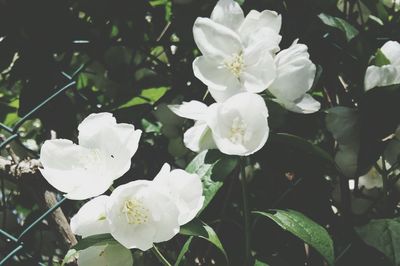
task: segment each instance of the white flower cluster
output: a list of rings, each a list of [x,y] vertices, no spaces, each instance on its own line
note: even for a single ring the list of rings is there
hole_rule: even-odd
[[[204,83],[213,97],[217,102],[208,107],[201,102],[195,101],[184,103],[180,106],[171,106],[172,110],[179,116],[195,120],[195,125],[184,134],[184,143],[190,149],[196,152],[206,149],[217,148],[223,153],[242,156],[254,153],[263,147],[268,137],[269,132],[268,121],[268,111],[263,98],[257,94],[267,89],[274,96],[276,101],[291,111],[299,113],[312,113],[320,110],[320,103],[312,98],[307,92],[311,89],[315,77],[316,67],[310,60],[306,45],[300,44],[296,41],[288,48],[280,51],[279,44],[282,38],[279,34],[281,26],[281,16],[274,11],[266,10],[259,12],[252,9],[245,18],[243,11],[237,2],[230,0],[219,0],[214,9],[210,18],[199,18],[195,21],[193,29],[194,39],[202,55],[196,58],[193,63],[194,75]]]
[[[203,206],[204,199],[202,183],[199,176],[178,169],[172,170],[168,164],[164,164],[160,172],[152,181],[144,180],[136,180],[120,186],[113,190],[110,196],[100,195],[108,190],[115,180],[120,177],[130,169],[131,159],[138,147],[141,131],[135,129],[133,125],[118,123],[110,113],[90,114],[79,126],[79,145],[75,144],[68,140],[62,139],[49,140],[44,143],[41,149],[40,160],[43,167],[40,171],[46,180],[55,188],[65,193],[66,197],[73,200],[81,200],[95,197],[84,205],[71,220],[71,228],[74,233],[83,237],[99,234],[110,233],[121,245],[93,247],[78,259],[81,265],[87,265],[88,254],[115,254],[115,250],[137,248],[144,251],[152,247],[154,243],[167,241],[177,234],[181,225],[185,224],[194,218]],[[101,259],[107,260],[106,256]],[[117,251],[126,254],[122,251]]]

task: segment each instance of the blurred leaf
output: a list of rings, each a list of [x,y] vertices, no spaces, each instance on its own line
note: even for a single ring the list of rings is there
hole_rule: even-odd
[[[255,266],[269,266],[269,264],[262,262],[256,259],[254,265]]]
[[[190,173],[194,173],[198,174],[201,178],[203,185],[203,192],[205,197],[205,201],[203,206],[203,210],[204,210],[216,194],[223,184],[223,179],[231,173],[236,167],[239,161],[237,157],[223,155],[223,154],[215,150],[207,150],[209,151],[204,151],[197,155],[189,164],[186,168],[186,171]]]
[[[282,228],[287,231],[293,234],[315,249],[319,253],[323,256],[329,265],[334,266],[334,251],[333,242],[328,233],[324,228],[307,217],[301,213],[291,210],[272,210],[276,213],[259,212],[257,211],[252,213],[259,215],[272,219],[276,223]]]
[[[318,15],[318,16],[324,24],[338,29],[344,33],[345,33],[347,41],[349,41],[358,35],[359,31],[346,21],[340,18],[331,16],[324,13],[322,13]]]
[[[167,91],[170,87],[160,87],[158,88],[151,88],[142,90],[140,96],[137,96],[133,98],[127,102],[119,106],[117,109],[119,109],[131,107],[136,105],[145,104],[153,104],[159,100]]]
[[[362,238],[364,242],[380,251],[388,257],[392,261],[394,265],[400,265],[400,218],[395,218],[393,219],[383,219],[371,220],[368,224],[359,227],[355,227],[357,234]]]
[[[228,261],[228,258],[223,246],[214,230],[209,226],[200,220],[199,219],[195,219],[190,222],[180,227],[180,234],[190,236],[198,237],[206,240],[213,244],[216,247],[224,254],[226,260]]]
[[[375,57],[374,61],[376,66],[380,66],[389,65],[391,63],[390,61],[384,54],[381,50],[382,49],[378,49],[375,55]]]
[[[17,113],[13,112],[12,113],[8,113],[5,118],[4,120],[4,124],[8,126],[11,126],[15,124],[20,118]]]
[[[358,159],[358,174],[362,175],[367,172],[370,168],[377,160],[383,151],[384,147],[383,139],[394,133],[397,127],[400,123],[400,116],[395,114],[400,114],[400,85],[395,85],[393,86],[379,87],[371,89],[364,93],[359,101],[359,112],[360,134],[360,147]]]
[[[145,132],[148,133],[155,133],[159,134],[161,132],[161,128],[162,126],[160,122],[153,123],[148,120],[144,118],[141,121],[142,126]]]
[[[176,262],[175,261],[174,266],[178,266],[181,265],[181,262],[182,264],[185,257],[185,255],[189,249],[191,243],[193,239],[193,236],[192,236],[187,239],[187,240],[184,244],[179,253]]]
[[[308,141],[300,137],[293,135],[285,133],[277,133],[272,135],[271,136],[270,141],[279,142],[289,145],[292,147],[304,152],[305,153],[310,154],[320,159],[325,163],[330,166],[334,167],[335,162],[331,155],[316,145],[315,145]]]
[[[72,247],[74,250],[78,251],[83,250],[92,246],[96,246],[114,243],[116,243],[116,240],[110,235],[112,234],[101,234],[97,235],[93,235],[82,239],[78,241],[78,243]]]

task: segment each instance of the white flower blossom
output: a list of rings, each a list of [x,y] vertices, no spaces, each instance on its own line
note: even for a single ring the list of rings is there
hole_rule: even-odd
[[[273,59],[273,54],[279,50],[279,43],[281,39],[279,32],[281,25],[281,17],[274,12],[268,10],[261,12],[252,10],[244,19],[243,12],[238,4],[232,0],[220,0],[217,4],[212,13],[211,18],[199,18],[195,21],[193,29],[194,39],[202,55],[194,60],[193,65],[194,75],[208,86],[209,91],[216,101],[223,101],[235,94],[246,91],[256,93],[264,91],[273,81],[276,75],[275,65]]]
[[[262,97],[256,94],[246,92],[237,94],[229,98],[224,103],[215,103],[208,107],[204,104],[196,101],[187,102],[180,105],[170,106],[171,110],[181,117],[192,119],[196,121],[193,127],[188,129],[184,135],[184,143],[190,149],[196,152],[206,149],[218,148],[222,152],[226,154],[246,156],[254,153],[263,147],[267,140],[269,135],[268,119],[268,111],[265,103]]]
[[[377,87],[400,84],[400,43],[396,41],[387,41],[380,49],[381,51],[390,62],[390,64],[381,66],[377,66],[373,65],[368,67],[365,74],[364,82],[365,90],[368,90]]]
[[[102,195],[91,200],[82,206],[78,212],[71,218],[70,225],[72,232],[77,235],[80,235],[84,238],[92,235],[108,233],[110,232],[108,223],[106,219],[106,203],[109,197],[110,196]]]
[[[130,250],[117,243],[114,244],[108,244],[104,245],[92,246],[86,249],[82,250],[78,252],[78,261],[77,259],[78,266],[133,266],[133,258]]]
[[[69,140],[63,139],[48,140],[43,144],[40,154],[40,158],[43,168],[40,170],[45,179],[54,187],[58,190],[65,193],[67,198],[77,200],[81,200],[97,196],[103,193],[110,187],[114,180],[122,176],[130,168],[132,156],[135,154],[141,134],[141,130],[135,130],[133,125],[121,123],[117,124],[115,118],[109,113],[99,113],[90,115],[82,121],[78,128],[79,132],[79,145],[75,144]]]
[[[197,174],[192,174],[180,169],[171,170],[170,164],[165,163],[162,168],[153,181],[154,185],[161,191],[172,198],[179,210],[179,224],[184,225],[193,219],[201,209],[204,203],[203,188],[200,178]]]
[[[312,113],[318,111],[320,108],[320,103],[307,93],[311,88],[315,79],[316,68],[309,58],[309,54],[307,51],[307,46],[303,44],[299,44],[296,40],[289,48],[285,49],[278,53],[274,60],[276,64],[277,73],[277,77],[268,89],[276,98],[276,101],[284,106],[288,110],[299,113]]]
[[[170,239],[179,232],[179,221],[178,223],[179,212],[178,208],[173,200],[158,189],[153,185],[152,181],[142,180],[137,180],[117,187],[111,194],[106,204],[106,215],[110,230],[111,235],[120,243],[128,249],[137,248],[143,251],[150,249],[154,243],[166,241]]]

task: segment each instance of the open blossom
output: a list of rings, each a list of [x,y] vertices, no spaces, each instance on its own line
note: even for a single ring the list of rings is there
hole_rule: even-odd
[[[309,58],[309,54],[307,51],[307,46],[303,44],[299,44],[296,40],[290,47],[279,52],[276,56],[274,60],[276,64],[277,76],[274,81],[268,89],[276,98],[276,101],[284,106],[288,110],[299,113],[312,113],[318,111],[320,108],[320,103],[307,93],[312,87],[314,80],[316,71],[316,67]]]
[[[66,197],[70,199],[80,200],[85,199],[99,195],[105,192],[112,184],[114,180],[122,176],[130,168],[132,156],[135,154],[141,134],[141,130],[135,130],[133,125],[121,123],[117,124],[115,118],[109,113],[98,113],[90,115],[82,121],[78,128],[79,132],[79,145],[65,139],[48,140],[43,144],[40,154],[40,160],[43,167],[40,171],[46,180],[59,191],[66,193]]]
[[[142,180],[137,180],[117,187],[111,194],[106,204],[106,216],[108,221],[111,234],[117,241],[127,248],[137,248],[144,251],[150,249],[154,243],[166,241],[170,239],[179,232],[179,210],[172,198],[161,192],[152,184],[152,181]]]
[[[196,58],[193,63],[193,68],[195,76],[208,86],[209,91],[216,101],[223,101],[235,94],[246,91],[256,93],[264,91],[273,81],[276,75],[276,71],[273,58],[273,54],[279,50],[279,43],[281,39],[279,32],[281,25],[281,17],[274,12],[268,10],[261,12],[252,10],[244,19],[243,12],[238,4],[232,0],[220,0],[217,4],[212,13],[211,18],[198,18],[195,22],[193,29],[194,39],[199,49],[202,53],[202,56]]]
[[[244,92],[234,95],[222,103],[215,103],[208,107],[204,104],[196,101],[187,102],[177,106],[170,106],[171,110],[180,116],[191,119],[196,120],[194,126],[186,131],[184,135],[184,143],[190,149],[197,152],[206,149],[218,148],[222,152],[226,154],[246,156],[256,152],[264,146],[269,136],[268,117],[268,110],[262,97],[256,94]]]
[[[376,87],[392,85],[396,84],[400,84],[400,44],[396,41],[388,41],[379,49],[388,60],[389,60],[390,64],[379,66],[372,65],[367,68],[364,80],[365,91]]]
[[[170,164],[165,163],[162,168],[153,181],[154,185],[160,190],[168,195],[173,199],[177,206],[179,211],[179,216],[178,220],[180,225],[184,225],[193,219],[201,209],[203,206],[204,200],[202,184],[200,178],[197,174],[192,174],[180,169],[171,170]]]
[[[133,266],[133,258],[130,250],[117,243],[113,244],[109,244],[94,246],[92,246],[86,249],[79,251],[78,256],[78,261],[77,259],[78,266]]]

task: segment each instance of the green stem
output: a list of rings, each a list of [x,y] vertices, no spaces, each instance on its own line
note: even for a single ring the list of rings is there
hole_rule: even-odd
[[[251,244],[250,233],[250,213],[248,203],[248,199],[249,195],[248,194],[246,177],[245,168],[246,163],[245,162],[245,158],[241,158],[241,164],[240,168],[241,168],[240,178],[242,190],[243,206],[244,225],[245,249],[245,265],[249,265],[247,264],[250,263],[251,259],[251,247],[250,242]]]
[[[169,263],[167,259],[166,259],[155,245],[153,245],[152,249],[151,249],[154,254],[158,259],[164,266],[171,266],[173,265]]]

